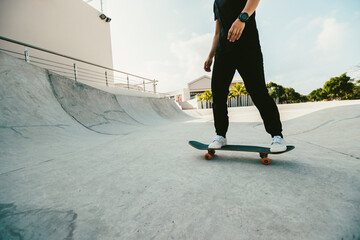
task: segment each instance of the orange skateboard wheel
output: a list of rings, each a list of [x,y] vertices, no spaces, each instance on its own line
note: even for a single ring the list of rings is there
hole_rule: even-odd
[[[265,157],[266,158],[262,158],[262,163],[265,165],[269,165],[270,163],[270,159]]]
[[[204,157],[206,160],[211,160],[212,156],[210,155],[212,154],[206,153]]]

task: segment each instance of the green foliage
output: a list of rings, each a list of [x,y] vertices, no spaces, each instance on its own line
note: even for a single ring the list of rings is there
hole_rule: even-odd
[[[228,99],[235,98],[236,97],[235,92],[230,90],[228,95]]]
[[[229,100],[231,98],[237,98],[237,101],[240,107],[242,105],[241,102],[241,95],[246,95],[248,94],[244,85],[244,83],[236,83],[229,92],[228,96]]]
[[[198,100],[196,101],[211,101],[212,99],[212,92],[209,90],[205,90],[207,91],[203,92],[201,96],[198,96]]]
[[[244,83],[236,83],[233,87],[229,92],[229,96],[238,97],[236,96],[246,95],[248,94],[244,85]]]
[[[284,102],[286,100],[285,97],[285,88],[282,86],[272,82],[271,82],[267,84],[268,92],[269,90],[269,95],[274,99],[278,99],[280,103]]]
[[[324,90],[327,94],[328,98],[335,98],[348,99],[352,98],[352,96],[354,91],[354,87],[355,87],[354,83],[350,82],[350,77],[348,77],[345,73],[338,77],[334,77],[325,83],[323,88]]]
[[[310,101],[321,101],[327,99],[339,98],[344,99],[360,99],[360,80],[355,81],[355,83],[351,82],[351,78],[345,73],[337,77],[332,78],[324,84],[323,88],[319,88],[312,91],[308,96],[302,95],[296,91],[292,88],[287,88],[273,82],[268,83],[267,86],[270,96],[275,99],[279,99],[279,103],[296,103]],[[238,97],[242,95],[249,95],[243,83],[236,83],[236,85],[229,91],[228,98],[234,98]],[[198,97],[198,101],[212,101],[212,92],[208,90]]]
[[[327,99],[327,93],[321,88],[317,88],[319,89],[314,90],[308,95],[308,99],[311,101],[322,101],[323,99]]]
[[[345,73],[338,77],[334,77],[332,78],[324,84],[323,88],[320,88],[313,91],[309,94],[308,98],[312,101],[320,101],[326,99],[334,99],[339,98],[343,100],[351,99],[360,98],[360,91],[359,80],[355,82],[355,84],[350,81],[352,79]]]
[[[353,99],[360,99],[360,80],[357,80],[354,85],[353,97]]]
[[[278,84],[271,82],[267,84],[267,89],[268,87],[269,94],[272,98],[280,100],[279,101],[279,103],[292,103],[305,102],[308,100],[306,96],[302,95],[294,90],[293,88],[286,88]]]

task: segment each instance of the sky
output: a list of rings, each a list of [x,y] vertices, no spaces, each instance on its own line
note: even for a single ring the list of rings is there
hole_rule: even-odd
[[[308,94],[313,90],[320,87],[332,77],[338,76],[346,72],[355,79],[360,79],[360,0],[298,0],[294,1],[282,0],[261,0],[256,12],[256,18],[264,60],[266,83],[271,81],[286,87],[291,87],[302,94]],[[114,68],[160,81],[157,87],[159,92],[173,91],[187,87],[187,83],[204,75],[212,76],[203,70],[203,64],[207,57],[211,47],[215,26],[213,14],[213,0],[103,0],[104,13],[112,19],[110,23],[111,27],[113,58]],[[99,9],[99,0],[94,0],[90,4]]]

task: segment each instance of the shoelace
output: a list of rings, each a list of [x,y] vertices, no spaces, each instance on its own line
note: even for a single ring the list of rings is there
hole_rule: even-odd
[[[277,143],[281,143],[281,137],[279,136],[274,136],[276,137],[273,137],[271,145],[272,144]]]

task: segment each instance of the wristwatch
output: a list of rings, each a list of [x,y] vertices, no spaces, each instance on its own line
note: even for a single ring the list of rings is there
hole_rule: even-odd
[[[238,17],[240,21],[246,23],[247,22],[249,18],[249,14],[245,12],[243,12],[238,16],[240,17]]]

